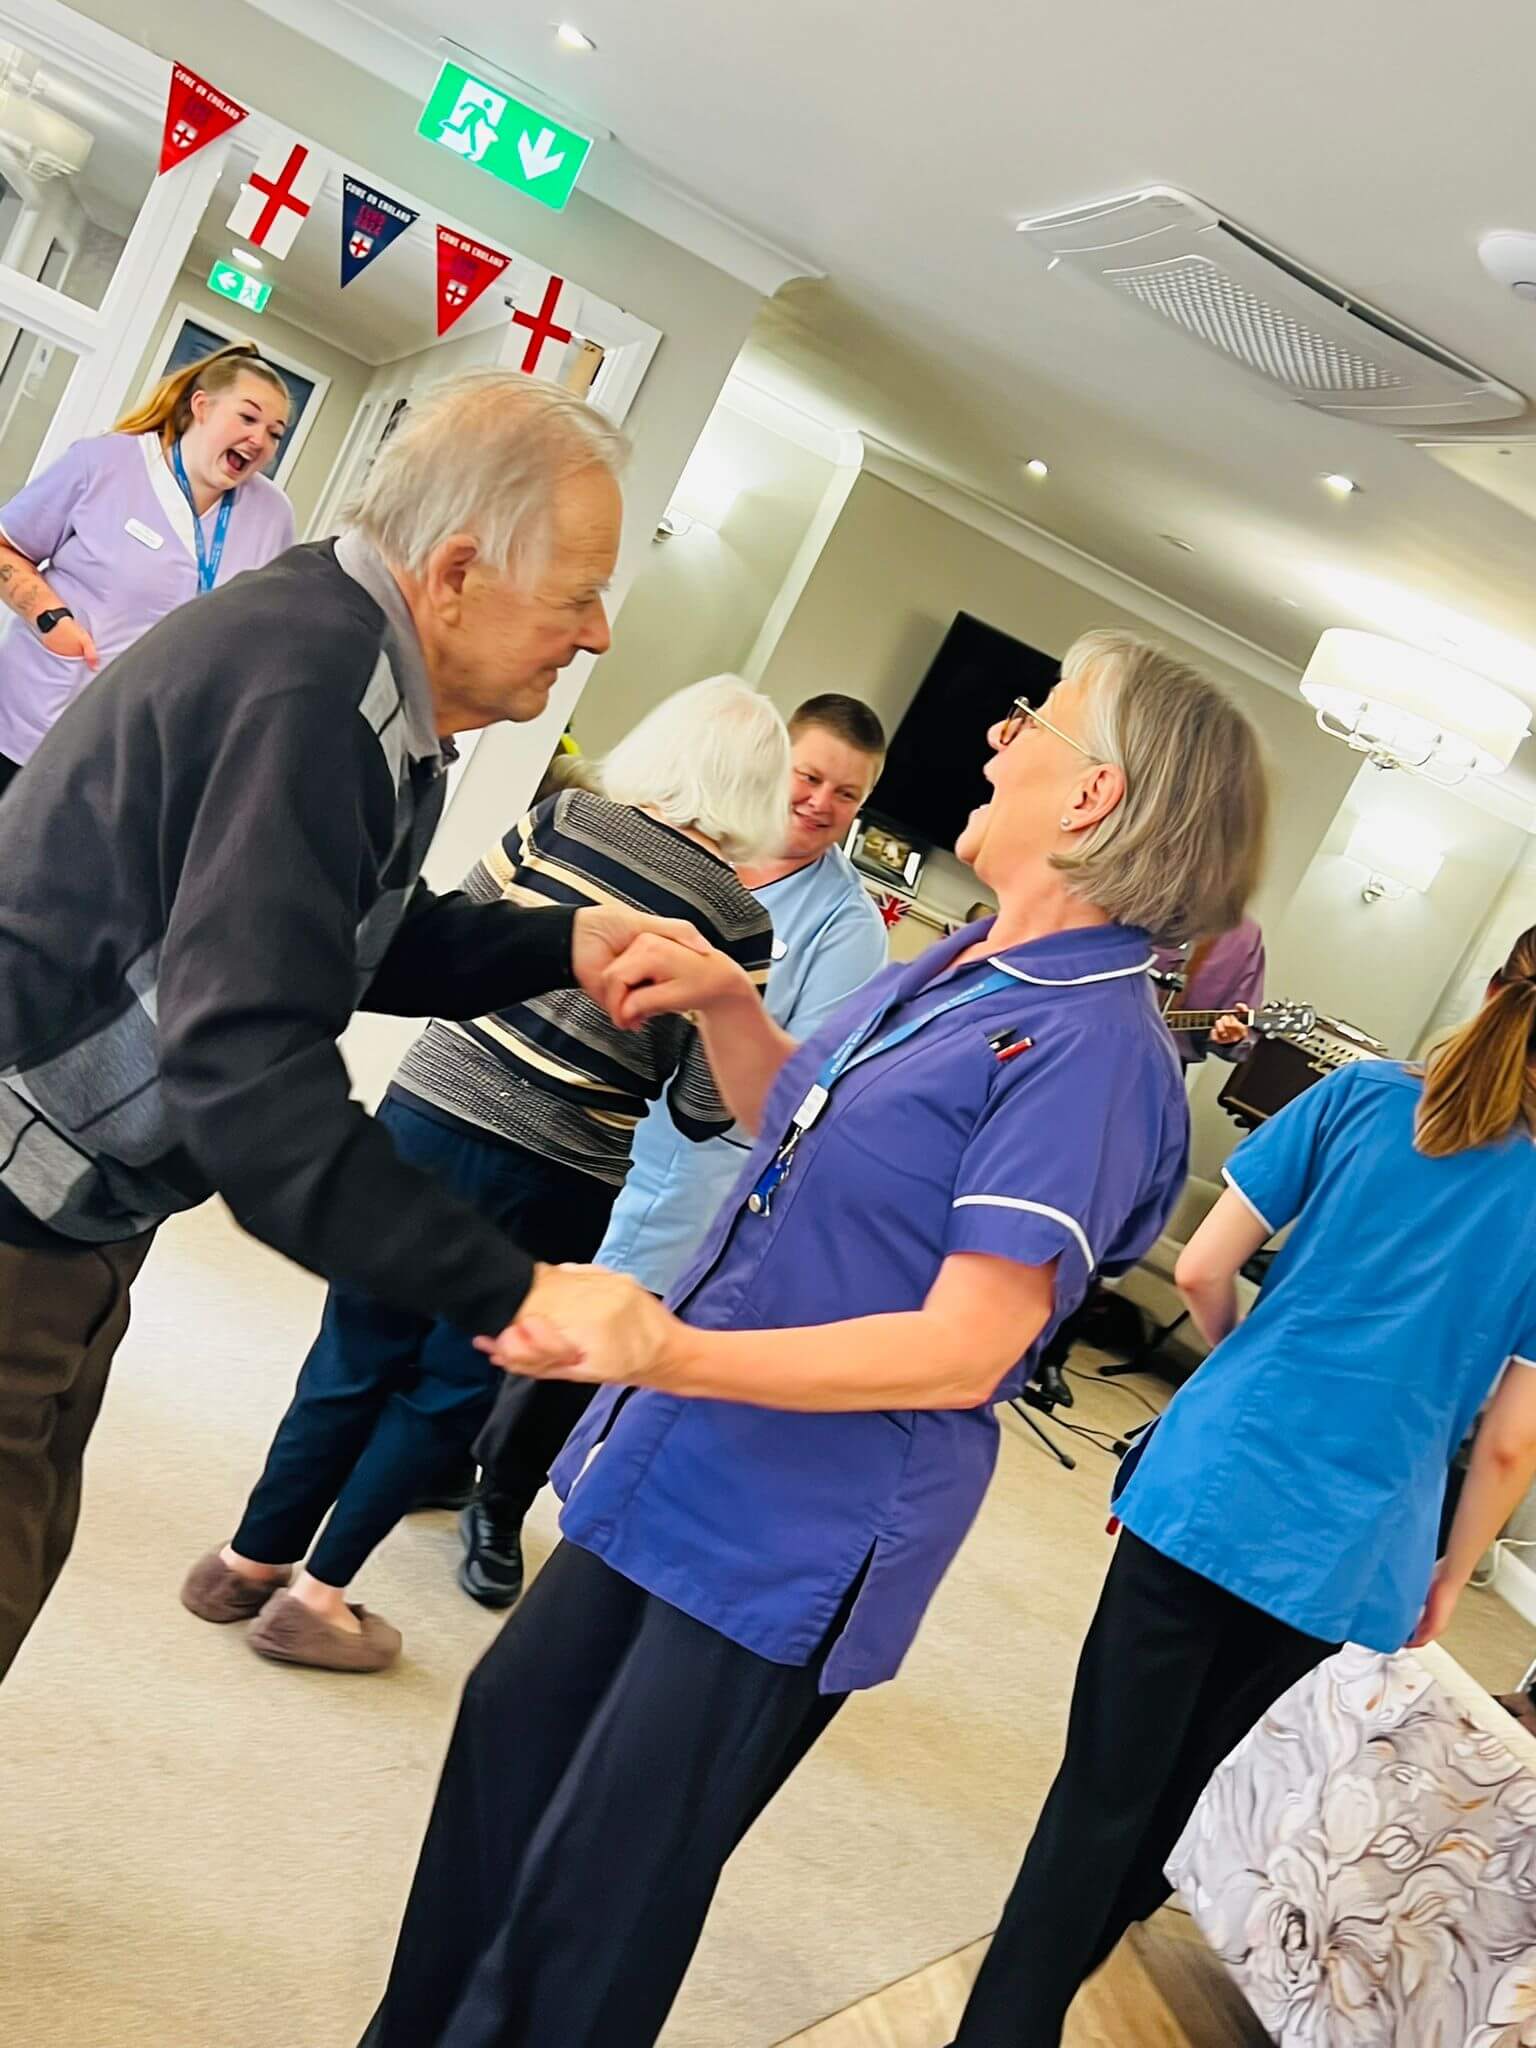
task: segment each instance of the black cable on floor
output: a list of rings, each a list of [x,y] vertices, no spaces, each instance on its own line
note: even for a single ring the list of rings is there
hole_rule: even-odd
[[[1089,1383],[1129,1394],[1135,1399],[1153,1416],[1160,1416],[1165,1410],[1158,1407],[1137,1389],[1121,1379],[1111,1380],[1104,1378],[1102,1374],[1068,1366],[1063,1369],[1066,1376],[1077,1378]]]
[[[1060,1429],[1089,1443],[1091,1447],[1113,1457],[1119,1456],[1116,1446],[1119,1440],[1108,1433],[1066,1420],[1057,1410],[1043,1411],[1045,1419]]]

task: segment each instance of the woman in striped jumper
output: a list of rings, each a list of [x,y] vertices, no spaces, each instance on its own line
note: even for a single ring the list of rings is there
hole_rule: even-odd
[[[477,1332],[423,1320],[336,1285],[259,1481],[231,1543],[199,1560],[183,1586],[183,1603],[207,1621],[253,1619],[251,1647],[276,1660],[350,1671],[383,1669],[399,1655],[399,1632],[344,1596],[365,1560],[442,1466],[461,1460],[489,1413],[503,1376],[472,1347]],[[591,1260],[629,1165],[632,1132],[663,1091],[680,1130],[702,1142],[731,1127],[694,1028],[683,1018],[659,1018],[637,1031],[621,1030],[579,989],[539,997],[469,1023],[432,1022],[406,1056],[379,1112],[402,1156],[440,1175],[545,1262]],[[689,922],[762,985],[771,965],[771,920],[732,869],[778,850],[789,781],[789,737],[768,701],[732,676],[681,690],[648,715],[605,761],[601,793],[572,787],[534,807],[470,873],[463,888],[478,900],[582,906],[615,902]]]

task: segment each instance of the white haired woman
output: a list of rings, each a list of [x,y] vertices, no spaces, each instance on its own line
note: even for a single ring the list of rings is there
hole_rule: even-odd
[[[268,1658],[346,1671],[378,1671],[399,1656],[399,1632],[346,1599],[347,1586],[438,1468],[462,1458],[487,1417],[501,1380],[460,1327],[391,1308],[354,1290],[336,1285],[262,1474],[231,1542],[195,1565],[182,1592],[187,1607],[212,1622],[259,1616],[249,1641]],[[531,998],[469,1022],[433,1021],[405,1058],[379,1114],[401,1157],[433,1172],[543,1262],[591,1259],[628,1166],[633,1129],[664,1089],[677,1126],[701,1142],[731,1125],[695,1031],[679,1017],[655,1018],[636,1036],[619,1030],[588,995],[574,989]],[[602,794],[571,788],[535,807],[469,873],[464,892],[476,901],[573,907],[616,904],[693,924],[755,988],[767,979],[773,938],[768,914],[737,880],[732,865],[777,848],[789,778],[789,737],[777,710],[739,679],[720,676],[674,694],[642,721],[606,760]]]
[[[1200,675],[1121,634],[1092,634],[1075,645],[1045,706],[1019,705],[990,732],[992,801],[973,813],[956,850],[998,898],[999,912],[873,980],[802,1047],[774,1026],[736,965],[662,941],[639,940],[607,974],[615,1014],[637,1027],[667,1011],[694,1011],[724,1096],[759,1139],[735,1192],[667,1305],[596,1269],[544,1273],[491,1353],[510,1369],[616,1382],[593,1403],[555,1470],[564,1539],[469,1682],[371,2048],[647,2048],[661,2031],[729,1853],[852,1691],[892,1678],[985,1493],[998,1448],[993,1403],[1014,1393],[1096,1269],[1122,1271],[1158,1236],[1184,1178],[1189,1122],[1179,1068],[1147,978],[1152,939],[1230,925],[1256,879],[1267,805],[1257,742],[1246,720]]]

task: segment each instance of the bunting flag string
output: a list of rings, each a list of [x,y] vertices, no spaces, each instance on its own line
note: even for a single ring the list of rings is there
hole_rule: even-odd
[[[440,337],[472,306],[485,290],[507,267],[510,260],[505,254],[439,224],[437,230],[437,331]]]
[[[345,288],[418,219],[417,211],[349,174],[344,174],[341,227],[340,284]]]
[[[180,63],[173,63],[158,167],[161,174],[184,161],[248,118],[248,110]]]

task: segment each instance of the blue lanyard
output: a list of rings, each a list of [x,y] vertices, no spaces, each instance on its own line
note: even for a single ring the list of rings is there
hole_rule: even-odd
[[[172,463],[174,476],[192,514],[198,573],[199,594],[206,594],[213,589],[222,557],[235,493],[232,487],[222,497],[211,546],[207,542],[184,465],[180,445],[178,441],[172,447]]]
[[[776,1155],[760,1175],[748,1198],[747,1207],[755,1215],[769,1215],[773,1196],[790,1170],[798,1143],[821,1115],[836,1085],[846,1073],[900,1045],[949,1012],[1016,985],[1016,977],[994,967],[987,974],[952,993],[945,1000],[869,1043],[892,1009],[903,999],[899,986],[885,1003],[850,1033],[822,1065],[813,1084],[795,1112],[789,1130]]]

